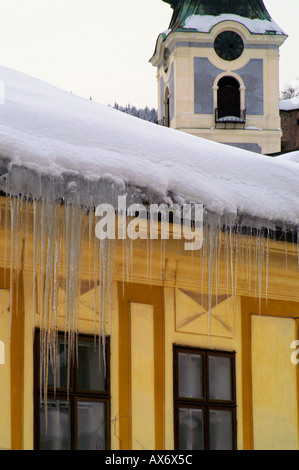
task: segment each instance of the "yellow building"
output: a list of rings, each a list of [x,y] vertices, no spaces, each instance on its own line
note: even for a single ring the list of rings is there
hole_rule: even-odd
[[[208,139],[265,154],[280,153],[282,136],[279,111],[279,48],[284,42],[287,36],[271,18],[262,1],[258,0],[228,2],[224,1],[212,2],[208,0],[199,0],[194,2],[175,0],[163,0],[171,5],[174,11],[168,30],[159,35],[154,54],[150,61],[157,69],[159,120],[175,129]]]
[[[111,449],[115,450],[274,449],[299,449],[298,325],[299,311],[297,232],[299,217],[298,166],[281,158],[275,159],[209,141],[137,119],[91,101],[82,99],[1,66],[1,75],[6,87],[6,103],[1,113],[0,205],[0,449]],[[193,203],[204,207],[203,219],[199,219],[199,247],[189,250],[195,233],[175,217],[169,225],[167,218],[175,204],[187,208]],[[138,218],[141,212],[164,202],[166,211],[149,227],[146,218]],[[129,211],[125,226],[123,207]]]

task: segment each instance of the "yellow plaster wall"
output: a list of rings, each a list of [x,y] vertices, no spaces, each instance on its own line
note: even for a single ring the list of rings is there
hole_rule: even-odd
[[[295,322],[293,318],[284,318],[268,317],[252,315],[252,373],[253,395],[253,414],[254,450],[291,450],[298,449],[298,417],[297,402],[298,398],[297,383],[297,366],[291,363],[291,351],[290,346],[296,337]]]
[[[297,431],[298,425],[296,401],[297,395],[295,366],[288,362],[282,366],[276,351],[283,349],[290,355],[289,344],[294,338],[294,320],[259,317],[255,316],[253,322],[253,343],[252,363],[254,400],[253,398],[254,448],[297,448],[298,436]],[[207,313],[190,322],[190,330],[184,331],[186,324],[182,325],[182,319],[191,312],[196,317],[196,306],[193,300],[181,302],[174,287],[164,287],[165,326],[164,334],[165,348],[165,449],[172,450],[174,445],[173,412],[173,344],[186,345],[196,347],[232,351],[236,351],[237,431],[238,449],[243,449],[242,363],[241,316],[241,304],[239,298],[234,302],[230,299],[218,307],[209,321]],[[33,375],[31,307],[28,301],[27,306],[25,329],[26,343],[24,363],[26,380],[24,386],[24,448],[28,449],[33,448]],[[112,334],[111,349],[111,389],[112,393],[111,412],[111,443],[114,450],[119,449],[119,390],[121,386],[121,379],[118,373],[118,362],[119,344],[114,334],[121,334],[118,327],[118,298],[114,288],[114,295],[111,330]],[[286,396],[278,395],[286,401],[281,414],[277,413],[276,395],[272,387],[275,379],[279,379],[278,388],[281,393],[281,384],[286,384]],[[92,333],[93,329],[92,319],[90,319],[90,326],[86,328],[86,319],[80,327],[81,332]],[[273,377],[272,381],[265,380],[261,383],[256,380],[265,374],[265,370]],[[146,383],[139,382],[139,392],[142,396],[142,386],[148,391]],[[144,333],[142,325],[133,334]],[[10,430],[1,428],[7,439]],[[229,329],[223,329],[224,318]],[[149,441],[154,439],[154,435],[147,435]],[[29,298],[30,282],[26,289]],[[141,355],[143,354],[142,345],[139,345]],[[210,334],[208,324],[213,325]],[[216,320],[218,311],[220,323]],[[290,326],[286,326],[285,321],[290,322]],[[271,339],[271,348],[267,345]],[[135,358],[138,353],[135,346]],[[135,366],[131,370],[135,375]],[[262,398],[259,391],[263,391]],[[220,326],[217,330],[217,322]],[[279,426],[276,425],[279,418]],[[5,445],[9,447],[9,441]],[[143,357],[145,363],[147,358]],[[278,427],[281,431],[277,432]]]
[[[144,304],[131,303],[130,309],[131,311],[131,376],[131,406],[132,416],[131,420],[132,432],[132,450],[149,450],[155,448],[155,394],[154,353],[154,327],[153,306]]]
[[[206,307],[200,308],[201,287],[207,294],[208,286],[205,282],[201,285],[201,270],[197,257],[179,251],[177,243],[168,242],[165,264],[161,270],[161,255],[158,251],[152,255],[152,277],[150,282],[146,271],[144,250],[134,250],[134,268],[131,281],[140,284],[141,288],[136,290],[139,296],[138,303],[142,300],[142,292],[147,293],[145,303],[149,304],[149,285],[158,286],[163,292],[164,319],[165,324],[159,337],[160,344],[155,346],[156,352],[166,351],[162,366],[159,366],[164,375],[165,385],[156,392],[155,399],[160,401],[162,389],[163,403],[159,403],[160,417],[165,449],[172,449],[174,444],[173,421],[173,344],[185,345],[204,348],[236,351],[237,428],[239,449],[243,448],[244,433],[243,418],[245,412],[243,398],[244,387],[248,388],[250,383],[243,380],[243,343],[241,322],[243,314],[240,296],[249,295],[253,300],[257,295],[253,272],[250,287],[247,283],[239,265],[237,297],[234,302],[231,296],[231,289],[226,289],[226,256],[219,260],[219,275],[218,294],[227,298],[218,302],[218,306],[212,306],[211,316],[207,314]],[[120,326],[122,312],[119,307],[122,293],[126,291],[127,282],[122,283],[122,252],[116,250],[111,319],[106,320],[107,334],[111,335],[111,446],[113,450],[120,448],[120,426],[124,418],[119,406],[122,395],[122,384],[126,377],[120,376],[121,340],[126,334]],[[24,390],[20,392],[23,397],[23,447],[27,449],[33,448],[33,326],[39,326],[38,308],[35,319],[33,319],[32,280],[32,272],[23,271],[23,288],[22,292],[25,318],[24,325]],[[267,288],[269,299],[288,300],[294,304],[294,318],[298,315],[298,272],[296,250],[290,249],[287,264],[285,258],[285,244],[269,244],[269,280]],[[10,400],[10,381],[9,340],[5,338],[7,367],[5,371],[0,364],[1,384],[3,376],[5,385],[0,391],[5,398],[0,400],[0,413],[6,413],[5,424],[1,420],[0,433],[0,447],[10,447],[10,406],[4,407]],[[283,379],[290,386],[292,397],[288,396],[287,421],[284,425],[285,435],[292,433],[292,443],[296,441],[295,425],[298,421],[295,403],[298,395],[294,373],[294,366],[284,368]],[[93,306],[94,298],[93,288],[83,292],[80,298],[79,329],[82,333],[93,334],[95,330]],[[264,343],[264,329],[254,325],[253,377],[259,373],[259,366],[263,363],[259,359]],[[256,406],[257,402],[255,397],[253,414],[256,446],[263,446],[263,441],[257,436],[264,434],[263,427],[268,426]],[[58,326],[64,328],[64,293],[59,293]],[[287,447],[284,436],[278,436],[275,446]],[[272,360],[270,368],[277,373],[277,365]],[[4,327],[0,329],[8,334],[8,326],[6,322]],[[254,381],[254,395],[260,386]],[[267,397],[267,385],[263,384],[263,391]],[[264,286],[260,296],[265,297]],[[118,291],[117,280],[122,286]],[[279,337],[279,327],[275,334]],[[271,352],[266,350],[271,360]],[[274,442],[269,438],[269,446]],[[287,343],[291,336],[287,336]],[[276,347],[280,347],[277,340]]]
[[[34,391],[34,371],[33,364],[34,360],[33,353],[34,331],[35,326],[33,312],[34,312],[33,305],[33,281],[31,273],[24,273],[23,277],[24,293],[24,307],[25,311],[24,334],[24,411],[24,418],[23,441],[24,450],[31,450],[34,446],[34,405],[33,401]]]
[[[11,430],[10,407],[11,402],[10,399],[10,349],[9,345],[10,329],[10,315],[9,311],[10,297],[10,293],[8,289],[0,289],[0,340],[4,346],[4,363],[0,363],[0,449],[10,449],[11,443]]]
[[[121,417],[119,411],[119,392],[120,394],[119,385],[119,333],[119,311],[118,302],[117,283],[113,282],[113,287],[112,310],[111,315],[111,328],[109,330],[111,337],[110,345],[111,355],[110,359],[111,369],[110,373],[111,387],[112,392],[111,397],[111,450],[117,450],[120,448],[119,431],[119,425]]]

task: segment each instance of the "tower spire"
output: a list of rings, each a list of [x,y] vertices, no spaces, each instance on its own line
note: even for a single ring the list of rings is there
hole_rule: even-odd
[[[169,28],[179,27],[188,18],[193,15],[198,15],[202,16],[207,15],[214,16],[218,16],[222,14],[234,14],[251,19],[272,20],[262,0],[181,0],[162,0],[169,4],[174,11]]]

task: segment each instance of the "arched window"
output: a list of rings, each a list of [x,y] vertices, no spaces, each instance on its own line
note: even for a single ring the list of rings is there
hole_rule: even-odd
[[[169,88],[167,87],[165,91],[164,106],[164,125],[167,127],[171,126],[170,125],[170,101],[169,92]]]
[[[234,77],[230,76],[224,76],[219,80],[218,84],[217,99],[218,119],[229,117],[234,117],[241,118],[240,85],[238,81]]]

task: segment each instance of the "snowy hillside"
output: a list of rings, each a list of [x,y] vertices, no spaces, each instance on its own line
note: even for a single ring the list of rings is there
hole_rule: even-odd
[[[141,120],[95,102],[78,97],[20,73],[0,66],[0,77],[5,87],[5,104],[0,106],[0,188],[11,194],[24,194],[45,198],[50,191],[54,198],[67,198],[71,193],[80,204],[89,200],[97,204],[105,201],[106,193],[103,188],[113,187],[116,193],[130,191],[142,200],[151,197],[159,201],[202,202],[208,211],[221,215],[226,214],[244,215],[267,220],[299,224],[299,164],[284,159],[268,157],[205,140]]]

